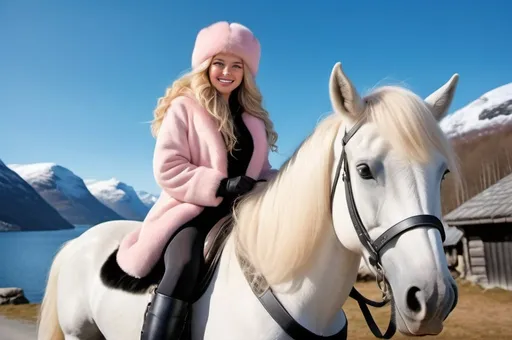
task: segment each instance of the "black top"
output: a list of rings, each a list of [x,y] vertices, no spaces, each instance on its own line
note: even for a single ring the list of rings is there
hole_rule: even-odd
[[[242,116],[244,110],[236,99],[230,99],[230,109],[234,123],[234,131],[237,141],[232,152],[227,151],[227,158],[228,164],[227,169],[229,178],[245,175],[247,169],[253,153],[254,147],[252,136],[244,123]],[[201,214],[188,223],[193,224],[203,225],[211,227],[224,216],[230,213],[234,199],[225,198],[218,207],[206,207]],[[230,98],[236,98],[238,94],[234,93]]]
[[[253,153],[254,147],[252,137],[242,118],[243,109],[238,104],[238,107],[232,107],[232,115],[234,123],[234,131],[237,141],[232,152],[227,154],[228,164],[228,177],[233,177],[245,175],[247,169]]]

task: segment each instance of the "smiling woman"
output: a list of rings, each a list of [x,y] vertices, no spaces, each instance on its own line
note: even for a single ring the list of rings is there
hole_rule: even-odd
[[[224,99],[228,100],[232,92],[242,84],[243,75],[243,60],[239,57],[235,55],[224,53],[220,53],[213,58],[212,64],[209,70],[209,74],[210,80],[215,89],[221,93]]]
[[[181,334],[192,302],[195,285],[204,270],[203,245],[210,230],[221,219],[231,213],[235,200],[251,191],[257,181],[269,179],[276,171],[271,169],[268,157],[269,149],[274,148],[277,137],[268,113],[262,106],[262,97],[254,81],[260,59],[260,44],[249,29],[237,23],[219,22],[203,29],[198,34],[192,55],[192,71],[174,82],[159,101],[155,110],[152,131],[157,139],[153,162],[155,178],[162,189],[162,194],[147,216],[141,228],[126,236],[117,251],[112,254],[104,273],[120,272],[134,280],[147,276],[163,255],[165,271],[147,310],[142,332],[142,339],[166,339]],[[119,278],[107,273],[101,278],[114,288],[119,288]],[[166,316],[171,314],[172,318],[166,321]]]

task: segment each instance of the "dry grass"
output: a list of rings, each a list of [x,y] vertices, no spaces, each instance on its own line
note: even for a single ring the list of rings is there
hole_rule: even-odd
[[[10,319],[24,320],[36,323],[40,304],[22,304],[20,305],[0,305],[0,314]]]
[[[447,319],[442,333],[438,336],[428,338],[443,339],[463,339],[467,340],[476,339],[512,339],[512,316],[510,309],[512,302],[512,292],[496,289],[486,291],[467,282],[458,281],[459,291],[459,301],[457,307]],[[368,328],[358,305],[353,299],[349,299],[344,309],[349,321],[349,340],[376,339]],[[370,308],[371,312],[381,331],[384,332],[387,328],[390,315],[390,309],[389,305],[380,309]],[[364,296],[376,301],[380,301],[380,294],[374,282],[359,283],[355,286]],[[392,339],[412,339],[398,333]]]
[[[458,305],[446,322],[444,331],[435,339],[512,339],[512,316],[510,309],[512,302],[512,293],[498,289],[486,291],[478,287],[466,282],[459,281],[460,295]],[[357,303],[350,298],[344,308],[344,310],[349,320],[349,340],[376,339],[368,328]],[[21,319],[36,322],[39,304],[29,304],[27,305],[8,305],[0,306],[0,314],[13,319]],[[386,330],[389,320],[390,312],[389,305],[381,309],[370,308],[372,313],[382,332]],[[379,292],[374,282],[363,283],[359,282],[356,287],[364,296],[376,300],[380,298]],[[397,333],[392,339],[405,339],[409,338]]]

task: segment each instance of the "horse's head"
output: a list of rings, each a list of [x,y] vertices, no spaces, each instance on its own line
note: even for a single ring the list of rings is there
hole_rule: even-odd
[[[439,127],[438,122],[447,112],[455,92],[458,76],[454,75],[445,85],[424,100],[407,90],[399,87],[382,87],[362,99],[338,63],[333,69],[330,81],[330,98],[335,111],[343,116],[343,120],[335,140],[334,155],[332,211],[335,231],[342,245],[351,251],[362,254],[368,265],[382,272],[392,292],[398,330],[405,334],[416,335],[437,334],[442,331],[443,322],[457,303],[457,287],[448,269],[442,242],[444,231],[441,221],[441,184],[447,172],[458,173],[454,154],[447,139]]]

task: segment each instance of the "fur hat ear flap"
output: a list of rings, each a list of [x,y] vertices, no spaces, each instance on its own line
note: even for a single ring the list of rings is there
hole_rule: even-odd
[[[251,74],[255,77],[258,71],[261,52],[260,43],[250,30],[246,27],[238,23],[229,23],[224,21],[213,24],[203,29],[198,33],[192,55],[192,68],[195,68],[209,58],[219,53],[230,53],[238,56],[243,60],[245,65],[249,68]]]

